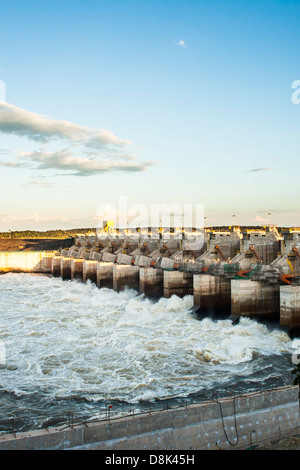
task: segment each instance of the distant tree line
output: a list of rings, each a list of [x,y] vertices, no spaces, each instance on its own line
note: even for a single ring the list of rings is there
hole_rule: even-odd
[[[87,234],[95,233],[96,229],[86,228],[79,229],[75,229],[65,230],[57,229],[59,230],[39,231],[28,230],[22,231],[18,231],[0,232],[0,239],[6,238],[15,239],[39,239],[44,238],[63,239],[67,238],[74,237],[78,234],[84,234],[89,235]]]
[[[87,235],[95,234],[97,230],[94,228],[75,228],[77,229],[63,230],[61,229],[45,231],[32,231],[34,230],[16,231],[0,232],[0,239],[6,238],[17,239],[39,239],[44,238],[63,239],[67,238],[74,237],[78,234]],[[206,230],[210,230],[227,231],[228,229],[232,229],[232,226],[213,226],[209,227],[206,227]],[[241,231],[249,229],[259,230],[266,229],[268,226],[240,226]],[[281,232],[290,228],[277,227],[278,231]],[[299,227],[293,227],[293,229],[299,229]]]

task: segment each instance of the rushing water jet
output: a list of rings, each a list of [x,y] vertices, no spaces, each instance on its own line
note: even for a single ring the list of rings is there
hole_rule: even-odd
[[[100,289],[90,282],[86,284],[38,275],[22,274],[7,274],[0,277],[0,340],[5,344],[6,360],[0,370],[0,409],[2,417],[16,415],[31,426],[40,426],[40,420],[36,417],[46,411],[64,413],[70,407],[91,416],[96,414],[100,404],[110,401],[126,403],[137,403],[191,396],[212,391],[224,392],[229,387],[235,386],[246,390],[273,377],[290,375],[290,355],[300,344],[300,340],[292,340],[280,329],[271,329],[245,317],[235,326],[228,320],[213,321],[208,318],[201,320],[189,311],[193,301],[191,295],[182,299],[176,296],[154,302],[132,290],[117,292],[106,288]]]

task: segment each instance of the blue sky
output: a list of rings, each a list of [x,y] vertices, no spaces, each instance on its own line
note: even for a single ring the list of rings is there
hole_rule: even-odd
[[[0,109],[0,153],[1,189],[0,230],[87,227],[95,225],[97,207],[105,202],[118,207],[118,196],[127,196],[129,204],[204,204],[207,224],[231,224],[234,213],[239,224],[264,224],[270,220],[279,225],[300,225],[299,170],[300,105],[292,103],[292,82],[300,79],[299,23],[300,1],[223,1],[165,1],[102,0],[46,2],[16,0],[0,3],[0,79],[6,83],[6,102]]]

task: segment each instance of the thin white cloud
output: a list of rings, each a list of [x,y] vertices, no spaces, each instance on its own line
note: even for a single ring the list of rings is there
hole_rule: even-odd
[[[146,170],[151,165],[155,164],[155,162],[136,162],[131,160],[113,160],[109,159],[105,160],[90,159],[85,157],[81,157],[77,156],[67,149],[55,152],[47,152],[43,150],[34,152],[21,152],[19,157],[22,157],[29,161],[38,163],[38,169],[46,169],[67,170],[73,172],[74,175],[81,176],[86,176],[98,173],[104,173],[110,171],[128,171],[133,172]]]
[[[113,171],[125,171],[130,172],[143,171],[157,163],[152,161],[144,162],[137,162],[135,157],[128,149],[133,146],[133,142],[118,137],[108,130],[100,129],[91,129],[69,121],[54,120],[43,115],[26,110],[0,100],[0,132],[21,137],[25,137],[31,140],[45,144],[56,142],[60,147],[67,142],[69,148],[60,148],[55,151],[46,151],[43,147],[40,151],[19,152],[19,156],[25,158],[27,162],[1,162],[0,166],[15,167],[28,166],[28,163],[38,163],[37,169],[55,169],[64,171],[68,170],[74,175],[82,176]],[[81,154],[77,156],[73,149]]]
[[[43,115],[26,110],[5,102],[0,102],[0,131],[4,133],[27,137],[33,140],[45,143],[54,139],[66,139],[73,142],[77,142],[92,147],[100,147],[104,145],[120,146],[131,145],[132,142],[118,137],[108,130],[100,129],[91,129],[68,121],[51,119]]]
[[[260,168],[256,168],[248,170],[245,171],[249,172],[258,172],[271,170],[271,168],[268,168],[262,167]]]
[[[0,166],[7,167],[9,167],[14,168],[27,166],[27,164],[23,162],[9,161],[0,161]]]
[[[272,209],[272,208],[268,210],[268,212],[273,213],[280,213],[278,214],[285,213],[290,213],[295,212],[295,209]],[[267,211],[256,211],[259,213],[264,213]]]
[[[271,221],[267,218],[265,218],[258,216],[256,216],[254,220],[257,222],[268,223]]]
[[[64,188],[68,188],[72,187],[68,185],[64,185],[52,182],[48,182],[48,181],[45,182],[44,183],[42,179],[41,181],[30,181],[27,183],[21,183],[23,187],[24,186],[28,187],[35,186],[39,186],[42,188],[51,189],[55,188],[60,189]]]
[[[0,223],[3,224],[9,224],[13,222],[65,222],[69,221],[69,219],[63,216],[47,216],[40,214],[35,213],[33,214],[29,214],[25,216],[21,217],[11,215],[9,216],[4,214],[0,214]]]
[[[177,43],[178,46],[183,47],[187,47],[185,41],[183,40],[179,40]]]

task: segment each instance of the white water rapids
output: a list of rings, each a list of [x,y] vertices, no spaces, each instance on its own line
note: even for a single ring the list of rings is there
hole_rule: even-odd
[[[234,325],[228,320],[211,321],[208,317],[202,320],[188,312],[193,302],[191,295],[182,299],[175,296],[153,302],[131,290],[118,293],[109,289],[99,289],[91,283],[86,284],[38,275],[20,274],[0,275],[0,340],[5,347],[6,358],[0,369],[0,411],[12,405],[9,397],[13,396],[15,401],[13,407],[22,407],[22,399],[26,401],[26,407],[44,408],[47,404],[75,398],[92,404],[106,401],[145,402],[176,397],[186,397],[204,390],[225,389],[235,383],[253,383],[284,374],[290,374],[292,352],[300,346],[300,339],[291,340],[281,329],[269,329],[264,325],[249,319],[241,319],[239,324]],[[39,396],[43,396],[43,403],[39,402]]]

